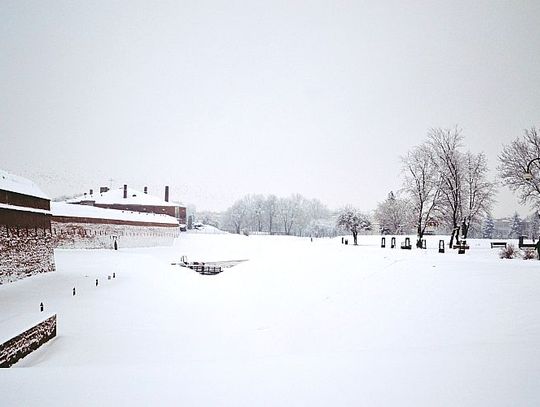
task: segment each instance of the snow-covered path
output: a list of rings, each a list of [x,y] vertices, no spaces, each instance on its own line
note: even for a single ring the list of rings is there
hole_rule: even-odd
[[[361,247],[342,246],[339,239],[306,239],[282,237],[183,234],[172,248],[130,249],[118,251],[56,251],[58,272],[0,286],[0,332],[3,340],[22,323],[44,316],[38,312],[39,301],[45,302],[47,312],[57,312],[59,337],[11,368],[0,370],[1,405],[209,405],[345,405],[476,406],[536,405],[540,404],[540,261],[498,260],[496,250],[476,246],[463,257],[453,253],[380,249],[376,237],[361,237]],[[204,276],[169,263],[178,261],[183,254],[191,261],[246,259],[250,260],[215,276]],[[115,271],[117,279],[106,280]],[[70,295],[74,285],[78,295]]]

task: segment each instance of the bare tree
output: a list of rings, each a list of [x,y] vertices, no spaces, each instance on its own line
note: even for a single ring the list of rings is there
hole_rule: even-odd
[[[494,202],[495,184],[487,179],[488,171],[487,161],[483,153],[475,154],[467,152],[464,158],[463,204],[462,208],[463,218],[463,236],[467,239],[467,233],[472,226],[480,226],[482,219],[489,215],[491,207]]]
[[[258,232],[262,232],[264,224],[265,218],[265,199],[263,195],[251,195],[250,198],[249,206],[251,226],[252,230]]]
[[[269,235],[273,233],[274,220],[277,215],[278,207],[278,198],[274,195],[270,195],[265,199],[264,210],[267,221]]]
[[[431,156],[434,162],[435,167],[441,178],[441,190],[440,188],[441,199],[440,212],[442,220],[453,230],[457,227],[462,217],[463,181],[464,171],[463,167],[464,161],[464,157],[460,150],[463,138],[460,129],[456,128],[450,129],[432,128],[428,133],[428,145],[432,152]],[[454,234],[452,233],[450,240],[450,247],[453,247],[453,242]]]
[[[293,227],[299,219],[302,214],[302,204],[304,199],[300,194],[295,194],[288,198],[283,198],[279,199],[278,204],[278,215],[282,222],[283,227],[286,235],[290,235]]]
[[[524,178],[528,163],[534,159],[540,157],[540,136],[534,126],[530,129],[526,129],[522,137],[514,140],[508,145],[504,145],[499,158],[500,163],[498,169],[503,184],[509,187],[514,193],[518,193],[519,200],[521,204],[526,204],[531,203],[540,208],[540,168],[538,161],[533,164],[531,170],[533,175],[532,179],[528,180]]]
[[[416,225],[417,235],[417,247],[421,247],[424,234],[428,223],[434,220],[436,216],[436,212],[441,203],[441,178],[432,156],[432,151],[425,145],[421,145],[414,148],[404,157],[402,157],[404,178],[404,191],[409,195],[412,205],[412,210]]]
[[[376,220],[379,224],[380,228],[382,234],[395,234],[402,233],[403,231],[408,229],[412,222],[411,209],[411,205],[409,201],[404,199],[398,198],[392,191],[388,194],[388,198],[384,201],[378,204],[377,208],[374,215]]]
[[[237,201],[224,213],[224,217],[223,222],[225,226],[233,231],[239,235],[247,222],[248,209],[247,200],[248,199],[244,198]]]
[[[357,245],[357,240],[358,232],[362,230],[367,230],[371,228],[371,223],[368,216],[355,208],[348,206],[340,210],[337,221],[337,226],[351,232],[353,236],[354,245]]]

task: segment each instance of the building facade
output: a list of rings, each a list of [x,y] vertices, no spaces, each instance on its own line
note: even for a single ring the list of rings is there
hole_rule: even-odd
[[[100,187],[99,194],[92,189],[87,193],[67,201],[69,203],[93,206],[100,208],[167,215],[177,219],[181,228],[185,228],[186,222],[186,207],[178,203],[169,201],[169,187],[166,186],[164,192],[164,199],[147,193],[149,188],[145,187],[143,192],[130,188],[125,184],[122,188],[110,189],[107,187]]]

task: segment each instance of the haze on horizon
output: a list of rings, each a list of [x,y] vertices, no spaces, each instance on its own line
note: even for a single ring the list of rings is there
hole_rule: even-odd
[[[161,195],[164,185],[171,185],[171,197],[202,209],[223,210],[247,192],[284,196],[297,192],[336,208],[348,203],[370,211],[392,191],[401,189],[400,156],[424,140],[429,127],[462,127],[467,149],[486,152],[493,177],[501,148],[522,133],[522,129],[540,125],[540,2],[529,1],[382,2],[378,1],[198,2],[70,2],[0,1],[0,138],[2,149],[0,168],[31,178],[51,196],[80,193],[104,185],[141,187],[148,185],[151,192]],[[526,215],[529,210],[518,206],[516,197],[502,187],[493,214],[502,217],[517,210]]]

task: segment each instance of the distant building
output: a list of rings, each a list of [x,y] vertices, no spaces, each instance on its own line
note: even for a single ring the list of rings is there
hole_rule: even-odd
[[[122,210],[147,213],[162,214],[171,216],[177,219],[180,225],[181,229],[185,229],[186,221],[186,207],[178,203],[169,201],[169,187],[165,186],[164,199],[148,194],[148,190],[145,186],[143,192],[130,188],[125,184],[122,188],[112,189],[102,186],[97,194],[92,189],[81,196],[66,201],[72,204],[88,205],[101,208]]]
[[[51,228],[50,200],[33,182],[0,169],[0,284],[10,282],[36,274],[55,270],[54,255]]]

